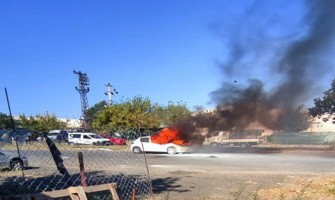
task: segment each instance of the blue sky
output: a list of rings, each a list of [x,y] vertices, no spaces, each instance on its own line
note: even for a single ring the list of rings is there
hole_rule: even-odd
[[[78,84],[78,76],[73,73],[73,69],[87,73],[90,81],[90,90],[88,100],[90,106],[107,98],[104,93],[107,89],[105,85],[110,82],[119,93],[112,98],[115,102],[140,95],[165,106],[170,101],[187,103],[190,109],[195,105],[201,105],[208,108],[213,107],[209,93],[218,88],[225,77],[218,66],[227,57],[226,46],[230,36],[238,35],[233,27],[239,23],[244,23],[245,14],[251,6],[256,5],[256,10],[249,16],[262,25],[262,19],[275,19],[273,28],[268,29],[269,35],[288,35],[300,28],[299,22],[303,15],[303,4],[299,1],[292,3],[288,1],[242,1],[164,0],[102,1],[67,1],[63,0],[53,1],[19,1],[13,0],[2,2],[0,6],[0,86],[3,90],[0,94],[0,112],[8,113],[4,88],[8,90],[13,115],[24,114],[28,116],[49,112],[59,117],[79,118],[81,114],[80,97],[75,88]],[[242,73],[238,80],[243,80],[253,77],[261,77],[266,69],[256,68],[246,73]],[[327,78],[325,86],[329,85],[331,78]],[[268,79],[264,79],[265,84],[272,84]],[[221,27],[228,27],[221,32]]]

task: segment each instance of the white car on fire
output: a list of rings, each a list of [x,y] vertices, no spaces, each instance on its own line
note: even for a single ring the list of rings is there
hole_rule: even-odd
[[[139,154],[137,153],[148,152],[159,152],[171,154],[181,153],[188,152],[190,151],[190,147],[186,146],[179,145],[171,143],[163,144],[152,143],[150,136],[145,136],[139,138],[132,142],[131,147],[130,147],[133,152],[134,153]]]

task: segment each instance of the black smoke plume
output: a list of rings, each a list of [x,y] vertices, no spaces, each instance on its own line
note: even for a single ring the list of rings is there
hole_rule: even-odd
[[[335,25],[335,1],[331,0],[307,0],[305,4],[306,11],[302,21],[301,29],[293,34],[276,35],[275,37],[265,32],[273,27],[270,26],[277,24],[273,20],[265,21],[254,21],[253,14],[257,12],[257,3],[252,6],[248,9],[243,23],[236,24],[239,27],[234,27],[234,34],[223,39],[229,43],[228,55],[228,59],[220,64],[224,75],[225,80],[220,88],[212,92],[211,96],[213,100],[218,106],[218,114],[225,119],[225,127],[238,129],[246,127],[249,124],[256,121],[271,129],[282,129],[279,117],[287,117],[283,113],[291,114],[293,109],[301,112],[299,106],[310,100],[319,90],[321,81],[334,66],[329,62],[330,56],[334,49]],[[263,80],[267,80],[268,87],[265,87]],[[259,60],[267,60],[263,62],[259,62]],[[273,53],[269,52],[271,49]]]

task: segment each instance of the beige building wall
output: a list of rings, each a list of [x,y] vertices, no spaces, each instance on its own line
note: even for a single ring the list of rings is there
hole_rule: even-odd
[[[314,118],[312,125],[307,131],[314,132],[335,132],[335,123],[333,121],[333,117],[334,116],[330,117],[328,121],[323,121],[323,117],[319,118]],[[325,117],[328,115],[323,116]]]
[[[58,118],[56,119],[62,122],[65,122],[67,124],[67,128],[80,128],[81,126],[81,121],[78,119],[62,118]]]

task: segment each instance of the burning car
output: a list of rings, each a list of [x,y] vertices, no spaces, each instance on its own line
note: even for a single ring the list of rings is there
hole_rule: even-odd
[[[173,154],[180,153],[189,152],[190,150],[189,146],[185,146],[172,143],[161,144],[155,143],[152,140],[150,136],[145,136],[137,139],[132,143],[130,148],[131,148],[132,152],[137,154],[143,152],[160,152],[164,153]]]

